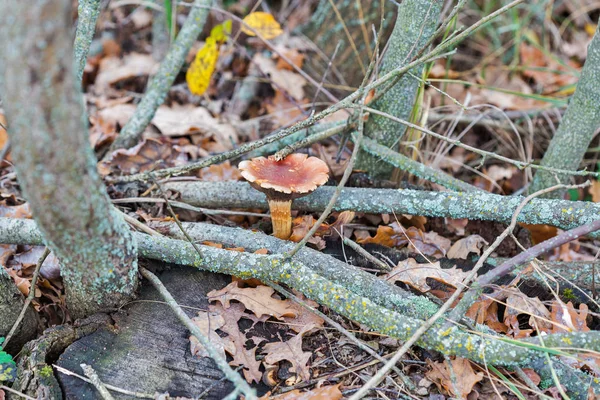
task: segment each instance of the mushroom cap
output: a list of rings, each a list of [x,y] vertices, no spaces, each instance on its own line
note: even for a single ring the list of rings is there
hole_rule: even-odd
[[[281,161],[277,161],[274,156],[254,158],[250,160],[242,161],[238,166],[241,171],[242,176],[252,184],[257,189],[269,194],[288,194],[292,197],[301,197],[298,195],[308,194],[328,181],[329,170],[326,163],[316,157],[308,157],[307,154],[296,153],[288,156]]]

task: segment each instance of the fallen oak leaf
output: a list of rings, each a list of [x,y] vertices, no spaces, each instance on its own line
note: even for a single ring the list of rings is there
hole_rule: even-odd
[[[284,360],[289,361],[292,365],[290,371],[295,373],[304,381],[308,381],[310,378],[310,371],[307,365],[312,353],[302,351],[302,336],[311,330],[315,327],[309,324],[296,335],[289,340],[282,342],[266,343],[262,351],[266,354],[264,362],[273,365]]]
[[[387,274],[385,274],[382,278],[392,283],[400,281],[409,285],[422,292],[427,292],[433,289],[427,284],[427,279],[433,279],[447,285],[458,287],[469,273],[461,270],[455,267],[448,269],[441,268],[440,262],[419,264],[413,257],[402,261]]]
[[[474,253],[480,256],[481,249],[484,245],[488,245],[488,242],[482,237],[480,235],[474,234],[456,241],[452,247],[448,250],[447,257],[451,259],[466,259],[470,253]]]
[[[483,372],[475,373],[469,361],[463,358],[456,358],[452,360],[450,365],[447,360],[440,364],[427,359],[427,365],[432,369],[424,374],[430,381],[434,382],[440,391],[444,391],[457,397],[464,399],[471,393],[475,384],[483,380],[484,376]],[[453,382],[452,374],[455,378]]]
[[[247,309],[251,311],[259,318],[263,315],[268,315],[283,320],[283,317],[296,317],[296,311],[290,306],[290,302],[285,300],[281,300],[271,297],[276,292],[271,287],[265,286],[258,286],[254,288],[240,288],[237,281],[231,283],[221,290],[214,290],[206,294],[210,302],[218,301],[226,308],[231,307],[231,300],[236,300],[243,304]]]

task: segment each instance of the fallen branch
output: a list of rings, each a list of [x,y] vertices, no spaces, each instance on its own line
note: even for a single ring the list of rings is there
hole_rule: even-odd
[[[475,220],[486,220],[509,223],[514,212],[523,199],[523,196],[504,196],[482,192],[467,193],[422,191],[403,189],[344,188],[334,207],[334,211],[350,210],[374,214],[391,213],[434,217],[465,218]],[[166,189],[176,190],[181,193],[181,201],[197,206],[212,208],[257,208],[268,209],[265,196],[244,182],[169,182],[162,185]],[[529,224],[548,224],[564,229],[572,229],[592,222],[600,218],[600,205],[595,203],[563,200],[533,199],[523,210],[517,221]],[[294,201],[293,207],[299,210],[315,212],[323,211],[336,188],[325,186],[318,189],[310,195]]]
[[[139,256],[182,265],[187,265],[213,272],[229,274],[244,278],[255,278],[266,281],[275,281],[280,282],[298,290],[308,297],[352,320],[366,325],[380,333],[406,341],[423,324],[423,320],[409,317],[381,306],[369,299],[358,295],[336,283],[322,277],[303,264],[297,261],[284,261],[278,256],[243,253],[199,245],[200,255],[189,242],[135,233],[134,236],[138,243]],[[440,322],[422,336],[416,344],[422,347],[438,351],[448,356],[457,356],[470,359],[477,362],[509,367],[525,365],[542,351],[555,355],[571,356],[565,350],[574,349],[600,350],[600,332],[574,332],[549,335],[544,338],[545,346],[540,346],[538,338],[529,338],[518,341],[499,337],[485,327],[480,327],[481,332],[470,333],[458,326],[446,328]],[[13,238],[5,237],[2,225],[10,225],[11,219],[0,219],[0,242],[15,243]],[[25,221],[21,226],[32,225],[34,221]],[[9,228],[14,232],[15,224]]]

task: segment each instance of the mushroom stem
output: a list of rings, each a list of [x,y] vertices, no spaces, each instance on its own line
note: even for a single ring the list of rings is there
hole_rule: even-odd
[[[280,239],[287,240],[291,236],[292,230],[292,223],[291,210],[292,200],[268,200],[269,205],[274,236]]]

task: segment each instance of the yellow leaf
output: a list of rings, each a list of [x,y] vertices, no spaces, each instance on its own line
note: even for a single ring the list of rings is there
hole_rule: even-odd
[[[186,74],[186,80],[191,92],[196,95],[200,95],[204,93],[210,84],[211,77],[214,71],[219,54],[219,48],[216,41],[213,37],[208,37],[203,47],[197,53]]]
[[[253,12],[245,17],[243,20],[242,31],[243,32],[250,36],[256,36],[255,31],[265,39],[269,40],[278,36],[283,32],[280,25],[271,14],[264,12]],[[255,30],[248,29],[248,27],[252,28]]]
[[[597,29],[597,25],[590,23],[586,23],[584,27],[585,30],[587,34],[591,37],[593,37]]]
[[[225,42],[227,36],[231,34],[232,26],[232,20],[226,20],[226,21],[212,28],[210,35],[211,38],[215,39],[216,42],[221,43]]]

